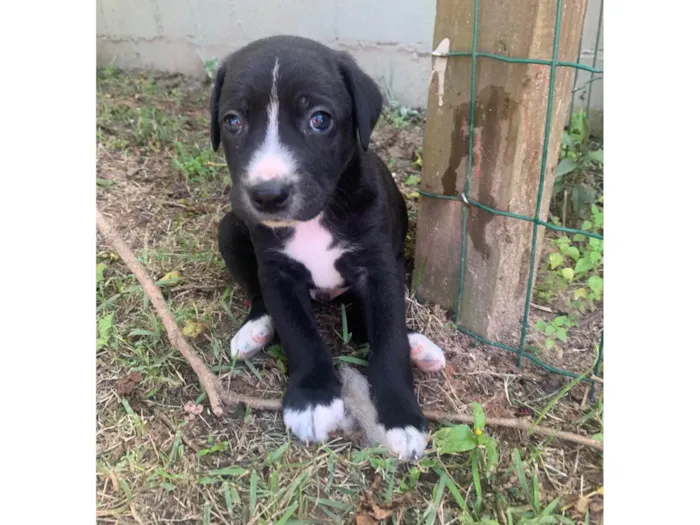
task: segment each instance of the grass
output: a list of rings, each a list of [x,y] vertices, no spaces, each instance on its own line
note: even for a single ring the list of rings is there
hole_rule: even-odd
[[[513,369],[512,356],[479,345],[450,328],[445,311],[407,300],[407,320],[447,350],[448,368],[440,377],[416,373],[416,387],[423,406],[470,413],[472,400],[484,406],[487,432],[496,440],[500,458],[492,474],[476,476],[467,455],[440,453],[433,441],[424,459],[415,464],[400,464],[379,449],[363,447],[356,436],[335,438],[322,446],[304,446],[287,434],[278,413],[258,412],[242,407],[218,421],[209,413],[203,391],[186,363],[170,345],[140,286],[114,253],[98,238],[96,303],[97,375],[97,522],[102,523],[287,523],[497,523],[502,524],[599,523],[602,518],[602,457],[590,450],[488,427],[488,417],[511,417],[527,411],[542,415],[549,426],[593,435],[602,432],[603,398],[588,403],[584,385],[575,385],[549,408],[548,404],[569,383],[552,384],[552,378],[533,368]],[[97,71],[98,201],[161,288],[178,323],[195,349],[231,390],[245,394],[277,398],[284,392],[286,359],[277,345],[249,362],[233,362],[228,356],[228,342],[247,312],[240,290],[231,282],[216,247],[216,226],[227,205],[227,175],[222,159],[209,148],[207,102],[209,84],[173,76],[124,72],[111,68]],[[421,120],[414,113],[394,108],[380,121],[374,139],[378,152],[389,160],[405,195],[415,193],[414,176],[419,175]],[[321,307],[316,321],[336,359],[358,366],[366,364],[367,348],[355,346],[340,308]],[[409,201],[412,229],[415,225],[415,201]]]

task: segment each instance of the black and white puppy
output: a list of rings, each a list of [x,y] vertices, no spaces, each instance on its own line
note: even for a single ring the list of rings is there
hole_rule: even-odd
[[[301,37],[278,36],[255,41],[225,58],[217,73],[211,100],[211,139],[214,150],[222,146],[231,178],[231,211],[220,221],[219,247],[231,275],[245,290],[252,302],[248,318],[231,342],[232,356],[248,358],[264,347],[276,333],[288,358],[289,382],[283,401],[283,422],[303,441],[321,442],[342,425],[345,411],[331,354],[318,332],[310,300],[340,299],[347,305],[353,339],[365,339],[371,346],[368,375],[372,401],[392,452],[404,458],[418,458],[424,452],[426,423],[413,390],[412,360],[424,370],[439,370],[445,363],[442,351],[424,336],[409,331],[405,323],[403,242],[408,228],[406,204],[385,164],[368,148],[371,134],[382,110],[382,97],[376,83],[359,68],[351,56]]]

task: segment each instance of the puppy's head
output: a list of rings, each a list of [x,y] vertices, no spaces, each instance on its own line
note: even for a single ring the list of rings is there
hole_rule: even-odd
[[[299,37],[279,36],[256,41],[228,56],[217,72],[211,99],[211,139],[214,150],[223,147],[232,182],[231,200],[236,212],[251,222],[262,222],[271,226],[281,226],[311,219],[320,213],[337,185],[339,177],[360,147],[367,149],[372,131],[381,113],[382,99],[378,86],[362,71],[348,54],[333,50],[316,42]]]

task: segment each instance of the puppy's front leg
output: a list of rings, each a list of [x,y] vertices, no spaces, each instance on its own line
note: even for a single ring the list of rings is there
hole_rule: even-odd
[[[363,304],[371,352],[368,373],[372,397],[377,410],[379,421],[386,429],[389,448],[403,459],[416,459],[424,453],[426,438],[426,422],[414,393],[409,341],[405,321],[405,308],[402,264],[387,256],[364,266],[358,277],[357,288]]]
[[[309,293],[304,280],[271,266],[267,270],[261,269],[264,301],[273,320],[284,351],[288,359],[289,379],[287,391],[283,399],[283,417],[285,425],[301,440],[307,442],[319,442],[327,440],[331,432],[339,427],[344,417],[344,407],[341,397],[341,384],[334,371],[330,352],[320,336],[314,318]]]

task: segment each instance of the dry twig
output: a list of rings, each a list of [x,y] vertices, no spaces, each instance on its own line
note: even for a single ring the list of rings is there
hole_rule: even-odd
[[[190,365],[201,381],[209,399],[214,415],[221,416],[225,411],[219,393],[220,388],[218,379],[198,356],[183,336],[161,292],[147,273],[142,264],[138,261],[129,247],[98,209],[96,215],[98,229],[105,239],[115,250],[143,287],[144,291],[152,303],[157,313],[162,320],[171,344],[177,348]]]

